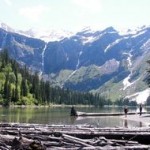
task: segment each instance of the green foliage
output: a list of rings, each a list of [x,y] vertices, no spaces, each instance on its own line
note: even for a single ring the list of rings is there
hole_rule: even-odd
[[[58,104],[74,105],[78,104],[91,105],[100,106],[107,105],[111,104],[109,100],[105,100],[104,98],[97,94],[93,95],[92,93],[84,93],[68,90],[70,89],[63,89],[59,87],[51,87],[50,83],[48,81],[44,81],[39,79],[38,73],[33,74],[29,73],[29,72],[26,66],[22,66],[22,67],[14,60],[10,58],[9,58],[7,50],[5,50],[1,52],[0,57],[0,104],[7,106],[11,104],[26,105],[33,105]]]
[[[33,99],[32,95],[28,94],[30,95],[25,97],[24,95],[17,103],[19,105],[33,105],[34,103],[34,97]]]

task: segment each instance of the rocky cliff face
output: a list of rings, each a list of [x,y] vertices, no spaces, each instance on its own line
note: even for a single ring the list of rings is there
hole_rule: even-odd
[[[138,29],[133,32],[129,31],[125,34],[121,35],[118,31],[111,27],[105,29],[101,31],[93,31],[89,29],[85,29],[77,33],[63,39],[55,41],[46,42],[40,39],[27,36],[21,34],[11,29],[10,31],[0,27],[0,49],[8,48],[10,55],[18,61],[23,64],[25,64],[33,70],[39,71],[39,75],[43,74],[43,78],[50,80],[53,85],[57,85],[63,87],[69,88],[74,90],[98,92],[113,99],[129,96],[132,98],[137,92],[136,98],[138,95],[138,93],[143,91],[147,89],[147,87],[143,80],[144,80],[147,66],[146,62],[150,57],[150,27],[143,27]]]

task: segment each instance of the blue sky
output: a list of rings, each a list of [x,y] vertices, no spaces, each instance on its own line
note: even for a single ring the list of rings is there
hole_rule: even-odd
[[[150,0],[0,0],[0,22],[3,22],[16,29],[26,30],[30,28],[39,28],[54,29],[58,30],[63,29],[73,31],[81,29],[88,26],[99,28],[103,28],[105,27],[112,26],[122,28],[129,28],[145,25],[150,25]]]

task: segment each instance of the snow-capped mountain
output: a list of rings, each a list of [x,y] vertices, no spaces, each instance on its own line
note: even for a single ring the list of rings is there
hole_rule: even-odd
[[[150,57],[150,26],[148,27],[144,26],[133,30],[128,30],[123,33],[111,27],[101,30],[93,30],[89,28],[85,28],[77,33],[63,32],[45,31],[38,30],[18,31],[14,30],[4,25],[1,25],[0,32],[0,49],[7,48],[9,49],[10,55],[21,63],[25,64],[33,70],[38,70],[45,80],[50,80],[52,85],[56,85],[62,87],[69,88],[74,90],[96,92],[115,100],[123,97],[140,102],[140,95],[144,95],[142,101],[142,102],[146,101],[150,91],[145,83],[146,71],[148,67],[146,62]]]
[[[15,30],[10,27],[6,24],[4,23],[0,23],[0,28],[3,29],[8,32],[15,32]]]
[[[52,29],[43,29],[33,28],[26,31],[21,30],[17,30],[10,27],[6,24],[4,23],[0,23],[0,28],[1,28],[8,32],[17,33],[21,35],[22,35],[33,38],[40,39],[46,42],[55,41],[59,41],[65,38],[68,38],[73,35],[73,33],[68,31],[62,30],[57,31]]]
[[[22,33],[30,37],[31,37],[35,38],[40,39],[46,42],[55,41],[59,41],[65,38],[69,38],[73,33],[72,33],[68,31],[63,30],[57,31],[53,30],[37,29],[33,28],[35,29],[30,29],[27,31],[23,31],[19,32]]]

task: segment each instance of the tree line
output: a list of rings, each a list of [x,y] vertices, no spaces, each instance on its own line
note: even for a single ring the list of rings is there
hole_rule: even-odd
[[[98,106],[111,105],[113,104],[122,106],[123,105],[137,106],[136,102],[130,102],[128,99],[124,100],[120,99],[113,102],[110,100],[100,96],[98,93],[94,94],[87,92],[81,92],[73,91],[71,90],[58,87],[52,87],[49,81],[44,81],[43,79],[39,79],[39,77],[38,72],[32,73],[26,66],[21,65],[15,60],[9,57],[9,55],[7,49],[0,51],[0,105],[8,106],[12,104],[19,105],[45,105],[56,104],[75,105],[79,104],[86,105],[93,105]],[[146,79],[146,81],[149,87],[150,87],[150,67],[147,72],[148,72]],[[150,96],[147,100],[147,105],[150,105]],[[150,65],[150,61],[148,61],[149,67]]]
[[[8,106],[12,104],[19,105],[42,105],[59,104],[74,105],[78,104],[89,105],[102,106],[107,104],[111,104],[111,101],[106,99],[98,94],[94,94],[86,92],[82,92],[72,91],[68,89],[63,89],[59,87],[52,87],[49,81],[44,81],[43,79],[39,79],[39,76],[37,72],[34,73],[28,70],[27,66],[22,66],[15,60],[9,57],[9,55],[7,49],[1,51],[0,56],[0,105]]]

